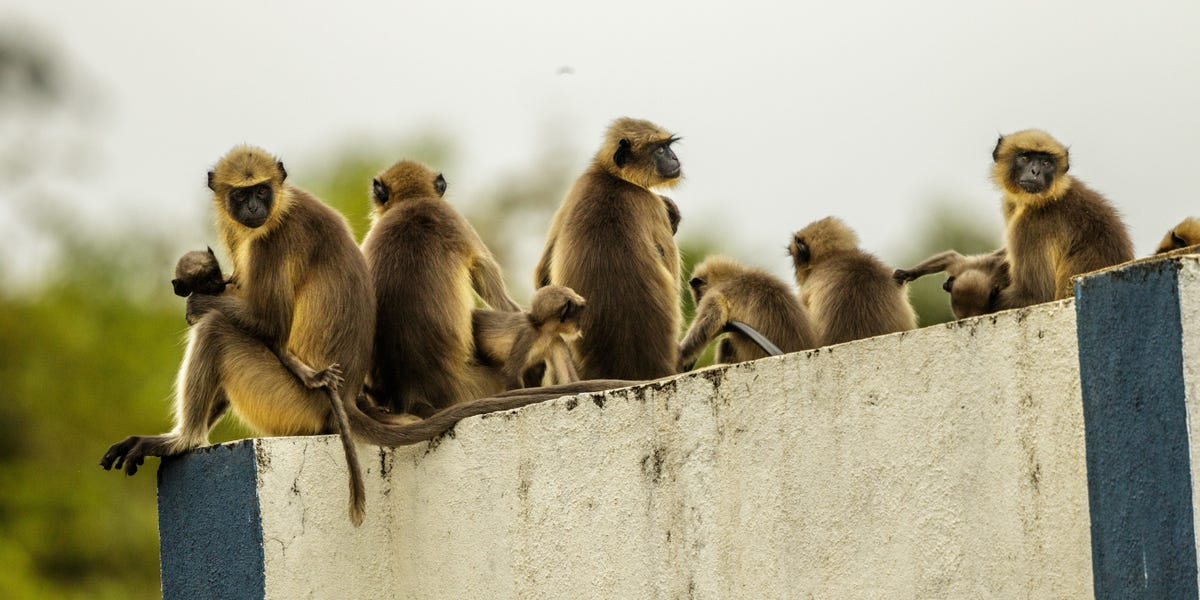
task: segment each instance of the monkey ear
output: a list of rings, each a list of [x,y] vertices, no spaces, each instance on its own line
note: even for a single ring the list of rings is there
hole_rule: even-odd
[[[794,258],[799,261],[806,263],[811,260],[811,249],[800,236],[795,236],[793,242],[794,254]]]
[[[438,175],[434,182],[434,186],[435,190],[439,196],[443,196],[447,188],[447,183],[445,179],[442,174],[438,174]]]
[[[211,191],[215,191],[215,186],[214,182],[215,172],[210,170],[207,174],[207,185]]]
[[[1004,139],[1004,136],[999,136],[992,154],[993,159],[994,163],[999,161],[999,153],[1001,145]]]
[[[282,183],[287,177],[287,173],[282,161],[277,161],[276,165],[280,175],[280,182]]]
[[[613,161],[618,168],[623,167],[628,161],[632,154],[632,147],[630,141],[624,138],[619,141],[618,147],[613,157]]]
[[[1006,261],[1002,261],[993,274],[993,279],[997,285],[998,288],[1006,288],[1011,284],[1010,275],[1010,264]]]
[[[178,296],[183,297],[187,297],[191,292],[189,285],[185,282],[179,279],[173,279],[172,282],[174,293]]]
[[[560,321],[565,321],[571,318],[576,311],[574,302],[570,300],[566,300],[563,305],[560,311],[559,318]]]
[[[386,203],[388,199],[389,193],[388,187],[381,181],[377,178],[374,178],[372,184],[373,193],[372,194],[374,200],[378,205],[382,205]]]

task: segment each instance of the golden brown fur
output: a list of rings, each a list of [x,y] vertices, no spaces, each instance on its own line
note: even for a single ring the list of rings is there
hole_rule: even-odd
[[[899,282],[909,282],[929,274],[945,271],[949,276],[943,286],[950,296],[952,310],[956,318],[961,319],[990,313],[1006,308],[1000,304],[1001,291],[1009,285],[1006,251],[1002,249],[986,254],[966,256],[954,251],[946,251],[933,256],[908,270],[896,270],[892,276]]]
[[[692,324],[680,345],[680,368],[691,363],[710,342],[720,335],[730,320],[737,320],[750,325],[786,353],[817,347],[817,339],[807,313],[787,284],[764,271],[747,267],[725,257],[714,256],[708,258],[694,269],[691,286],[697,309]],[[729,343],[718,347],[717,363],[732,363],[762,358],[769,355],[745,335],[732,331],[727,337]]]
[[[364,499],[361,477],[341,397],[357,399],[368,366],[374,322],[374,302],[363,259],[342,216],[306,192],[285,184],[283,165],[258,147],[238,146],[221,159],[209,177],[221,243],[233,259],[238,289],[217,296],[192,294],[188,301],[189,321],[194,322],[177,383],[175,430],[162,436],[132,436],[113,446],[101,462],[105,468],[125,466],[126,473],[133,474],[146,456],[171,456],[207,443],[208,431],[229,408],[254,430],[264,435],[307,435],[341,432],[351,476],[351,518],[361,523]],[[332,384],[315,390],[298,380],[280,358],[289,354],[308,364],[339,366],[346,380],[340,397]],[[233,195],[252,188],[271,193],[266,220],[258,227],[249,227],[233,215]]]
[[[362,245],[374,286],[378,310],[373,366],[369,379],[370,395],[379,403],[395,411],[425,417],[453,404],[504,390],[504,383],[476,361],[471,321],[476,292],[491,308],[512,312],[521,310],[506,291],[499,265],[471,225],[442,196],[446,181],[438,173],[415,161],[400,161],[382,172],[373,182],[374,222]]]
[[[132,475],[148,456],[172,456],[206,443],[208,431],[230,407],[250,426],[265,435],[306,435],[341,431],[351,475],[351,519],[361,523],[364,496],[353,445],[345,434],[350,431],[368,443],[390,446],[418,443],[439,436],[462,418],[516,408],[570,394],[608,390],[640,383],[635,381],[599,380],[514,391],[454,405],[423,420],[356,403],[370,361],[375,306],[366,265],[343,217],[305,192],[282,183],[286,175],[282,165],[258,148],[237,147],[224,157],[210,175],[222,243],[234,258],[238,288],[218,296],[190,296],[188,312],[195,320],[177,383],[176,424],[172,433],[155,436],[131,436],[112,446],[101,460],[103,469],[119,468]],[[311,364],[340,364],[345,374],[345,387],[341,396],[329,387],[319,391],[307,388],[280,362],[276,349],[261,340],[271,340]],[[227,198],[233,190],[260,185],[273,190],[275,202],[260,227],[250,229],[228,214]]]
[[[794,234],[788,249],[794,263],[796,280],[800,287],[802,302],[813,322],[819,344],[824,346],[916,328],[916,316],[908,300],[906,287],[893,280],[891,271],[876,257],[859,249],[856,235],[839,219],[828,217],[812,223]]]
[[[544,363],[546,368],[543,384],[571,383],[579,380],[567,343],[579,336],[578,316],[586,306],[585,300],[569,288],[561,286],[547,286],[535,291],[529,312],[519,313],[475,309],[473,317],[476,350],[484,363],[500,370],[509,390],[522,387],[522,375],[528,368]]]
[[[1166,234],[1154,254],[1163,254],[1200,245],[1200,218],[1188,217]]]
[[[542,256],[535,270],[535,287],[557,284],[570,287],[588,300],[589,308],[580,317],[581,338],[571,344],[582,378],[654,379],[677,372],[677,338],[682,318],[679,302],[680,256],[673,238],[669,204],[647,188],[673,185],[681,176],[678,161],[669,147],[675,138],[649,121],[621,118],[611,125],[589,169],[578,179],[554,217]]]
[[[211,248],[205,251],[192,251],[183,255],[177,263],[176,278],[172,281],[176,294],[185,297],[193,293],[212,295],[224,293],[226,286],[233,282],[223,275],[218,262]],[[270,339],[259,340],[269,346],[277,355],[280,361],[308,388],[331,387],[335,392],[343,382],[340,367],[336,364],[319,371],[305,363],[280,344]],[[189,315],[189,325],[194,325],[202,315]]]
[[[1132,243],[1118,214],[1105,198],[1067,173],[1070,168],[1068,150],[1047,133],[1037,130],[1026,130],[1000,138],[993,153],[993,180],[1004,193],[1002,206],[1006,227],[1006,244],[1011,284],[1001,292],[1000,304],[1009,309],[1073,296],[1072,277],[1133,259]],[[1054,157],[1053,183],[1041,191],[1025,191],[1013,178],[1014,160],[1029,153],[1043,153]]]

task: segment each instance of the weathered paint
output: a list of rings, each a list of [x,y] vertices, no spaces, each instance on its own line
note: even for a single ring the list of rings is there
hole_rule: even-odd
[[[265,581],[262,520],[259,512],[257,464],[254,439],[202,448],[181,457],[164,460],[158,472],[158,497],[162,590],[165,599],[260,599],[265,595]]]
[[[1077,280],[1078,333],[1086,434],[1088,481],[1095,592],[1098,598],[1198,598],[1192,472],[1184,378],[1183,330],[1180,312],[1179,259],[1135,264]]]

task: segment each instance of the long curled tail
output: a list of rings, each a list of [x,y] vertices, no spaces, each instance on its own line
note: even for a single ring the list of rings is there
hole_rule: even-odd
[[[372,444],[391,447],[414,444],[432,439],[445,432],[462,419],[473,416],[518,408],[531,404],[574,394],[610,390],[637,385],[646,382],[624,380],[597,379],[549,386],[512,390],[488,397],[460,403],[449,407],[421,421],[409,424],[399,425],[382,422],[364,413],[355,405],[350,405],[349,416],[355,435]]]
[[[349,473],[350,498],[349,515],[352,523],[357,527],[363,522],[365,511],[365,488],[356,450],[353,433],[347,413],[337,390],[330,386],[325,386],[324,389],[330,402],[334,419],[343,447]]]

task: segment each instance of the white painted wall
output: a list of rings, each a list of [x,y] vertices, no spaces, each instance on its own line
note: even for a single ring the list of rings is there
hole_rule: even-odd
[[[468,419],[435,443],[390,450],[360,447],[369,498],[367,521],[356,530],[346,515],[347,486],[341,448],[333,436],[257,440],[268,598],[681,598],[1071,598],[1092,596],[1091,551],[1074,305],[1067,301],[725,368],[715,368],[637,389],[555,400],[508,413]]]

